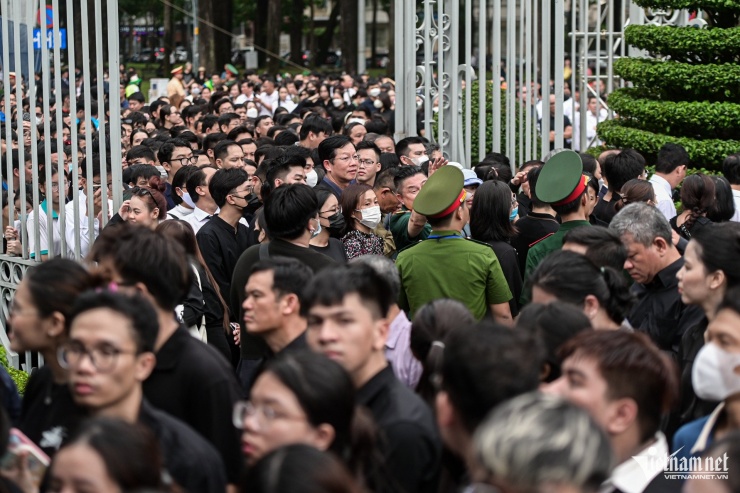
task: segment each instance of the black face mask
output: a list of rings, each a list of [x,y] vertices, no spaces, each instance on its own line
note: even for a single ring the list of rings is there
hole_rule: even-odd
[[[344,216],[338,212],[327,218],[329,224],[328,229],[331,237],[339,238],[345,227],[346,222]]]
[[[251,193],[245,197],[247,204],[244,209],[245,213],[252,214],[258,210],[262,206],[262,202],[261,202],[256,194]]]

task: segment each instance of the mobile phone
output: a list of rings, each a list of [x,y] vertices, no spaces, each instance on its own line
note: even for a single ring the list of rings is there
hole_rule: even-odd
[[[50,462],[50,458],[34,443],[24,434],[16,428],[11,428],[10,433],[9,440],[6,454],[0,460],[0,468],[5,469],[12,469],[19,459],[22,453],[27,453],[28,468],[31,475],[32,481],[36,487],[40,486]]]

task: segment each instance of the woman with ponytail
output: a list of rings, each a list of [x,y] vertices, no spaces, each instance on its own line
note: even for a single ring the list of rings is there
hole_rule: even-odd
[[[716,199],[715,194],[715,185],[710,177],[701,173],[687,177],[684,181],[680,193],[683,212],[670,220],[671,226],[679,235],[688,240],[701,228],[712,223],[706,216],[713,206]]]
[[[449,333],[458,328],[475,324],[475,319],[466,306],[459,301],[448,299],[438,299],[423,306],[417,311],[412,322],[410,341],[411,350],[415,358],[421,362],[423,370],[416,391],[433,409],[435,400],[437,383],[435,379],[439,377],[446,339]]]
[[[550,254],[533,273],[530,280],[532,288],[532,302],[546,304],[556,300],[573,304],[581,308],[596,330],[631,330],[625,323],[625,318],[633,302],[627,283],[623,275],[610,267],[599,268],[583,255],[570,251],[561,251]]]
[[[253,466],[263,457],[279,447],[295,444],[303,444],[334,453],[347,466],[357,481],[371,491],[378,492],[394,491],[389,486],[387,476],[382,470],[382,459],[376,448],[376,429],[369,414],[357,406],[355,389],[349,374],[337,363],[319,354],[308,351],[283,353],[277,358],[267,363],[252,387],[249,401],[241,402],[235,406],[233,418],[235,426],[242,429],[242,447],[248,466]]]
[[[624,184],[620,192],[620,199],[615,205],[615,209],[617,212],[627,205],[637,202],[644,202],[652,206],[656,205],[657,201],[654,189],[652,183],[648,181],[639,179],[633,179]]]

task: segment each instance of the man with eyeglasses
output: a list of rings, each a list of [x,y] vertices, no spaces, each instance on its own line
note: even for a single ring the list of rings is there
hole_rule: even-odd
[[[154,352],[158,331],[157,315],[151,304],[140,294],[129,296],[119,293],[103,291],[82,294],[71,311],[69,340],[59,350],[59,363],[69,371],[69,385],[74,401],[92,416],[104,416],[142,425],[149,429],[158,440],[165,468],[179,486],[189,491],[224,493],[227,483],[224,465],[214,447],[185,423],[155,408],[143,395],[143,383],[155,368],[156,360]]]
[[[371,186],[374,186],[375,181],[377,174],[381,171],[380,156],[381,152],[377,146],[373,143],[365,141],[361,141],[356,147],[357,154],[359,157],[359,166],[357,174],[357,182]]]
[[[319,157],[326,171],[326,175],[323,179],[315,188],[328,190],[336,196],[338,200],[341,199],[342,191],[352,184],[356,182],[358,170],[358,163],[359,157],[354,146],[348,137],[343,135],[339,135],[329,137],[322,141],[318,147],[318,151]]]
[[[168,210],[174,208],[175,204],[172,198],[172,180],[176,172],[183,166],[190,164],[195,164],[198,159],[194,157],[192,149],[188,141],[181,139],[172,138],[165,142],[159,149],[157,156],[160,163],[167,175],[165,195],[167,202]]]

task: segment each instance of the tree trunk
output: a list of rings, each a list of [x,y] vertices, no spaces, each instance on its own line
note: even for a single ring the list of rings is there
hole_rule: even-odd
[[[338,24],[338,21],[340,9],[340,2],[335,2],[333,6],[326,26],[326,30],[318,40],[318,52],[315,59],[322,61],[326,59],[327,53],[332,43],[335,31]]]
[[[373,0],[373,12],[371,28],[371,67],[375,66],[377,55],[377,26],[378,6],[379,0]]]
[[[395,0],[390,0],[390,4],[388,10],[389,17],[388,32],[388,55],[389,59],[388,70],[389,74],[395,74]],[[393,77],[397,77],[399,75],[393,75]]]
[[[271,0],[268,7],[267,30],[267,42],[266,49],[274,54],[270,56],[267,66],[267,70],[270,74],[274,74],[278,73],[280,60],[276,55],[280,55],[281,10],[281,0]]]
[[[310,0],[310,12],[309,31],[308,46],[311,53],[314,58],[317,54],[317,39],[315,33],[315,4],[313,0]]]
[[[254,26],[254,42],[256,46],[266,47],[268,35],[267,24],[269,0],[257,0],[256,15]],[[258,50],[258,62],[259,66],[265,66],[267,55],[262,50]]]
[[[231,35],[220,31],[216,31],[213,36],[214,42],[214,70],[219,73],[223,71],[224,65],[230,62],[231,50]],[[214,24],[224,30],[228,33],[232,33],[233,23],[233,2],[229,1],[217,1],[211,1],[213,10]]]
[[[303,37],[304,18],[303,14],[304,6],[304,0],[293,0],[291,15],[290,30],[291,57],[294,63],[301,64],[303,47],[302,45]]]
[[[206,73],[210,76],[215,70],[215,64],[214,31],[212,27],[205,22],[199,22],[199,54],[200,64],[206,68]],[[199,17],[209,23],[213,23],[214,19],[213,15],[212,0],[199,0]],[[197,67],[194,68],[197,72]]]
[[[164,57],[162,65],[165,74],[169,74],[171,70],[170,55],[174,50],[173,45],[174,31],[173,33],[172,10],[171,4],[169,2],[164,4],[163,22],[164,28]]]
[[[357,72],[358,62],[358,40],[357,36],[358,30],[358,8],[356,0],[340,0],[341,8],[341,36],[342,56],[343,66],[346,73],[353,74]]]

